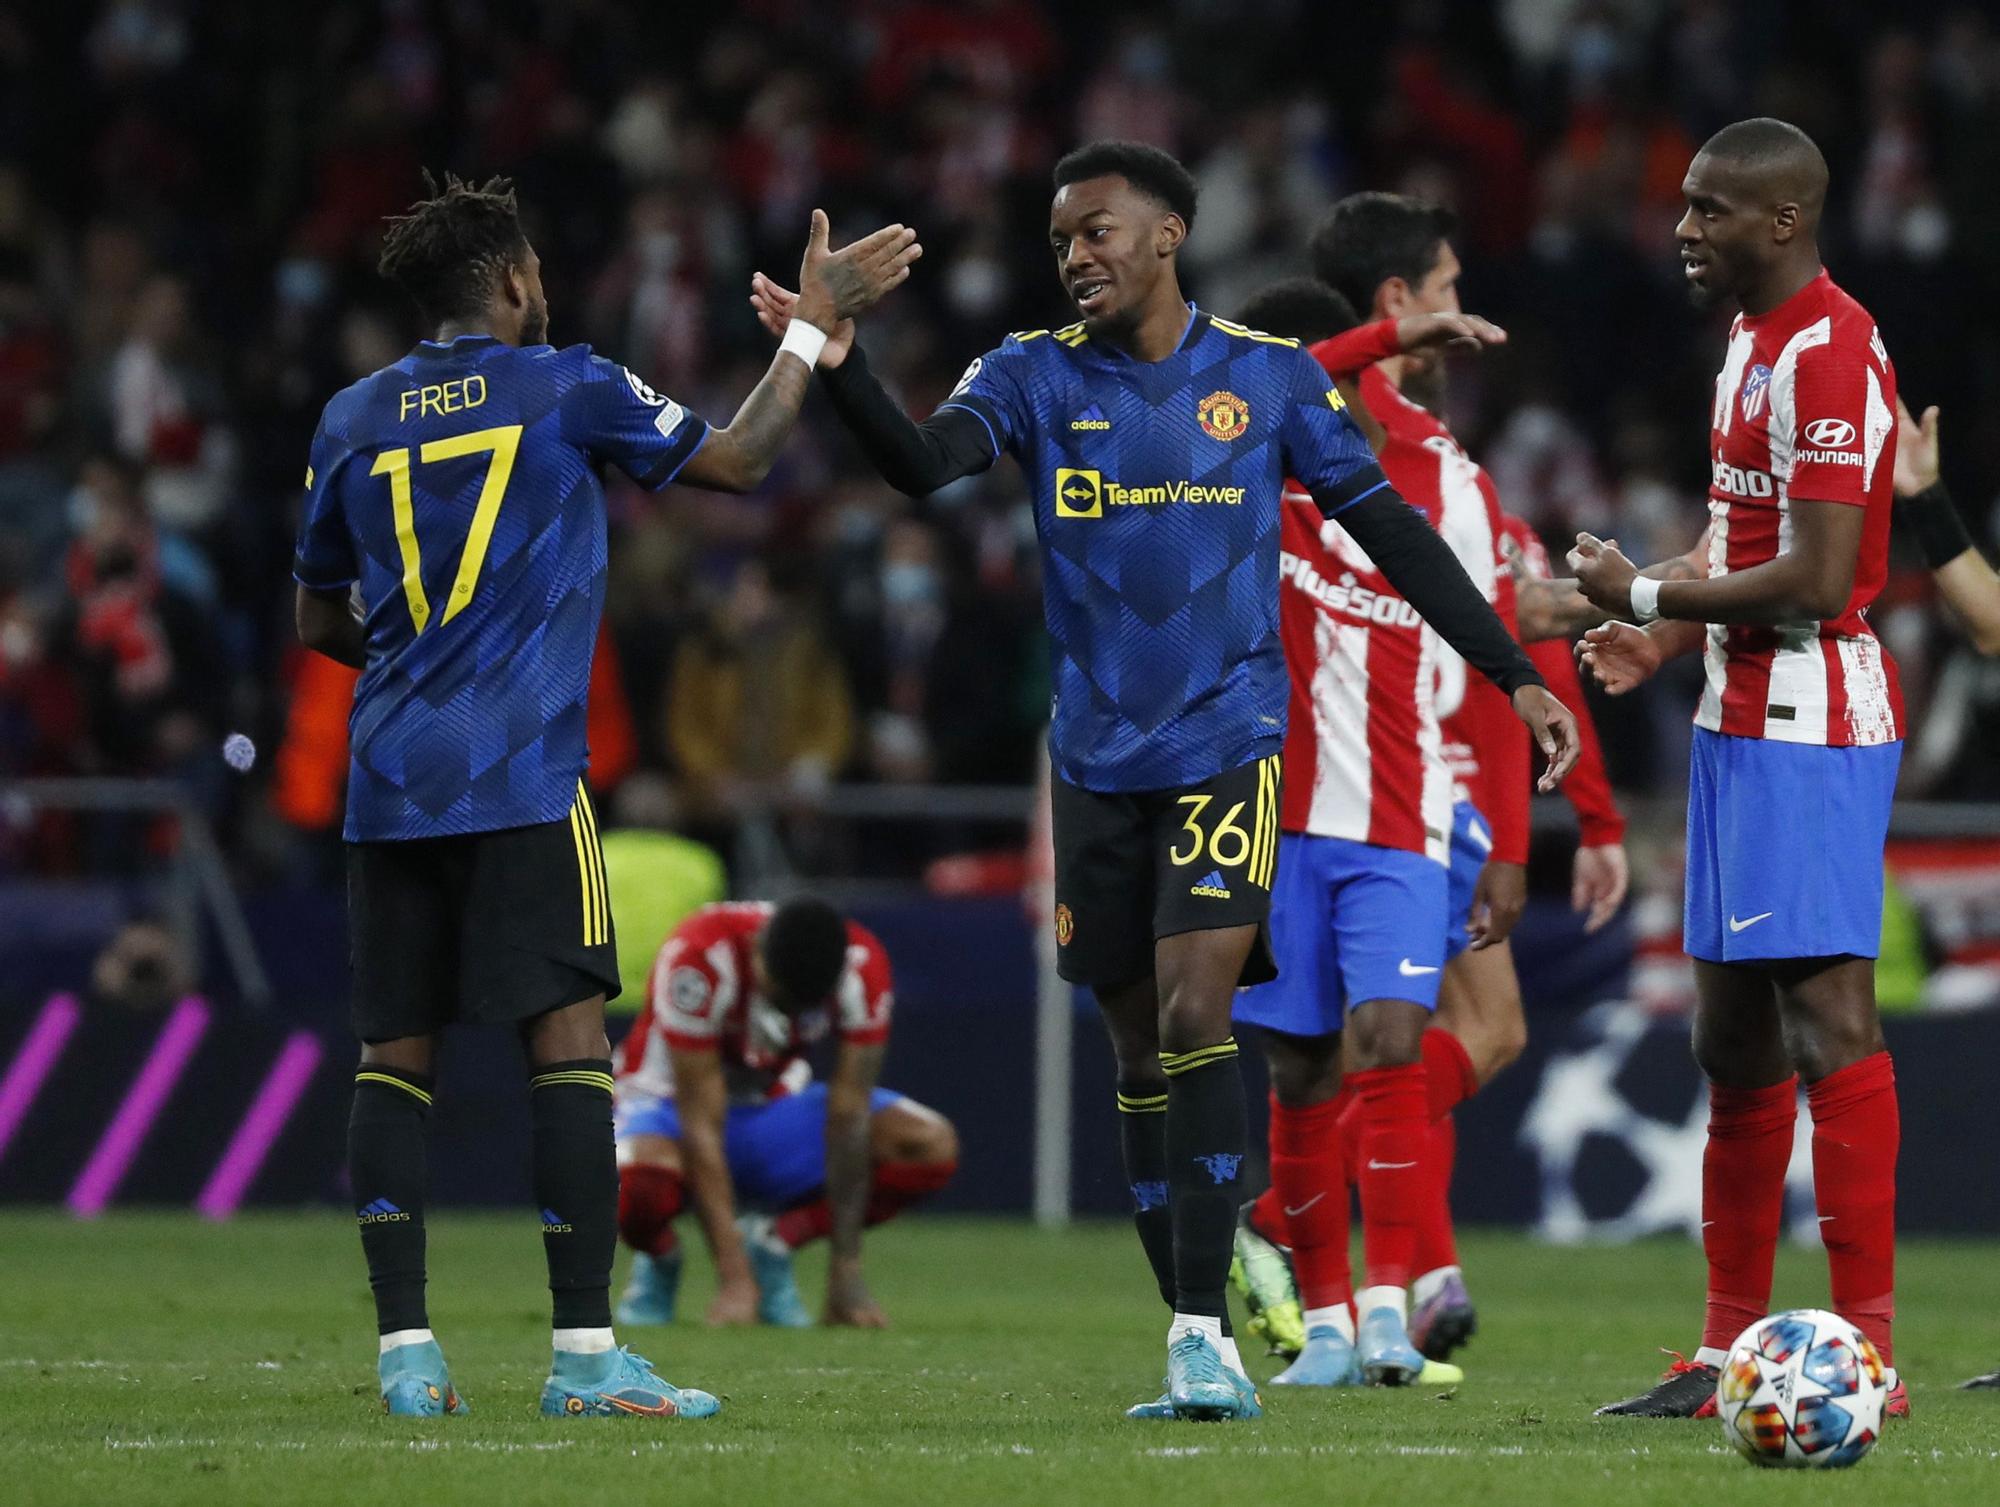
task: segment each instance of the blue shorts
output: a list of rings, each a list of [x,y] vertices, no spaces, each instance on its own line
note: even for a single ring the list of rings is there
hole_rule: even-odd
[[[1884,897],[1883,853],[1902,748],[1901,742],[1864,747],[1826,747],[1719,734],[1697,726],[1692,741],[1686,838],[1684,949],[1691,957],[1716,962],[1879,955]]]
[[[1470,946],[1469,918],[1479,877],[1492,852],[1493,842],[1488,822],[1471,802],[1459,802],[1454,805],[1450,858],[1448,903],[1445,934],[1447,959],[1455,959]]]
[[[770,1209],[783,1209],[809,1199],[824,1189],[826,1160],[825,1128],[827,1089],[823,1083],[811,1083],[798,1093],[770,1102],[729,1105],[724,1123],[725,1155],[738,1201]],[[681,1129],[676,1103],[671,1099],[632,1094],[617,1105],[616,1134],[620,1142],[633,1135],[658,1135],[679,1141]],[[904,1095],[879,1087],[871,1092],[871,1115],[902,1101]]]
[[[1445,867],[1425,855],[1338,838],[1286,833],[1281,838],[1271,926],[1278,979],[1237,993],[1234,1019],[1298,1036],[1322,1036],[1342,1030],[1346,1009],[1372,999],[1407,1000],[1434,1009],[1442,966],[1447,879]]]

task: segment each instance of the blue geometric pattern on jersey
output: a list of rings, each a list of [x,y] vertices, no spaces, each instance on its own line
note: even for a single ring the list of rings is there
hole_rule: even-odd
[[[614,463],[643,486],[665,486],[705,441],[708,426],[587,346],[514,348],[489,336],[465,336],[448,344],[425,341],[403,359],[344,390],[327,404],[312,446],[295,575],[310,590],[339,591],[358,580],[366,607],[366,660],[350,720],[351,765],[344,836],[350,841],[420,839],[546,823],[568,815],[586,762],[586,697],[603,600],[607,555],[602,466]],[[454,592],[483,488],[503,463],[504,447],[424,460],[423,445],[519,425],[511,468],[471,592]],[[421,631],[405,574],[411,534],[428,617]],[[395,495],[407,476],[408,526],[399,530]]]
[[[1045,616],[1053,647],[1054,697],[1051,746],[1056,772],[1069,783],[1104,793],[1183,787],[1280,750],[1289,690],[1278,629],[1277,566],[1281,490],[1290,474],[1339,507],[1384,484],[1368,445],[1344,409],[1335,406],[1326,374],[1296,343],[1253,334],[1194,311],[1179,349],[1161,361],[1145,364],[1072,328],[1017,334],[980,360],[946,404],[975,413],[1027,474],[1043,549]]]

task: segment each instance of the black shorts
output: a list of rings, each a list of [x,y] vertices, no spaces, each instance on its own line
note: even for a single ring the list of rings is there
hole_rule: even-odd
[[[620,988],[606,877],[593,806],[582,787],[568,819],[551,823],[442,838],[348,844],[347,853],[353,1029],[364,1043],[430,1034],[453,1022],[516,1022]]]
[[[1157,939],[1189,931],[1256,925],[1259,933],[1238,983],[1246,987],[1277,977],[1267,930],[1278,850],[1280,757],[1272,755],[1179,789],[1126,793],[1094,793],[1055,777],[1052,802],[1058,966],[1062,978],[1104,992],[1120,989],[1152,974]]]

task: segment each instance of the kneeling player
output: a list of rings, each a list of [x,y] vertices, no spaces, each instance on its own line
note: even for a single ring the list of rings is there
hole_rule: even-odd
[[[948,1184],[957,1166],[957,1134],[940,1114],[876,1085],[888,1035],[892,997],[889,961],[878,939],[819,900],[803,898],[782,904],[720,904],[695,912],[664,943],[652,972],[648,1003],[621,1048],[617,1103],[620,1235],[637,1252],[632,1277],[619,1309],[620,1323],[668,1323],[673,1319],[682,1259],[672,1221],[691,1201],[716,1261],[719,1287],[708,1314],[710,1324],[765,1323],[797,1328],[811,1323],[792,1277],[791,1251],[820,1236],[832,1240],[825,1322],[880,1328],[886,1321],[861,1276],[861,1231]],[[832,1032],[840,1043],[831,1081],[815,1084],[805,1053]],[[739,1216],[739,1198],[757,1209]]]

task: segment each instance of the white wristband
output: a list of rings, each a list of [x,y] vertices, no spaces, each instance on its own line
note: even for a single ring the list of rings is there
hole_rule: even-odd
[[[800,358],[811,371],[816,365],[820,354],[829,339],[828,333],[808,321],[793,318],[788,325],[780,346],[780,352],[788,352]]]
[[[1630,594],[1633,611],[1640,624],[1652,623],[1660,618],[1659,599],[1662,582],[1642,575],[1634,578],[1630,590]]]

